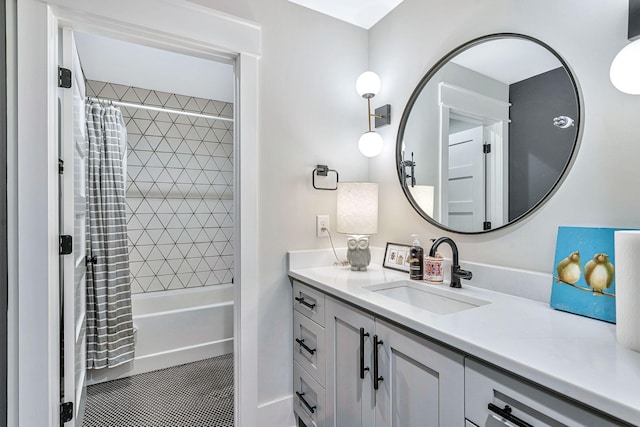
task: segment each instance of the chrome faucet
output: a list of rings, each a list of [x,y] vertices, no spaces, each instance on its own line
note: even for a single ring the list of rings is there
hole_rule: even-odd
[[[442,237],[434,241],[429,252],[429,256],[433,257],[436,255],[436,251],[440,244],[447,243],[452,248],[453,258],[451,269],[451,281],[450,286],[454,288],[461,288],[461,284],[460,279],[464,279],[468,280],[472,279],[472,273],[473,272],[461,269],[459,262],[459,255],[457,246],[453,240],[447,237]]]

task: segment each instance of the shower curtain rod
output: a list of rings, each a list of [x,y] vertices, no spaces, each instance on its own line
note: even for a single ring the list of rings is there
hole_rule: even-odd
[[[197,113],[179,110],[169,109],[160,107],[117,101],[92,97],[87,97],[87,100],[93,102],[107,103],[111,105],[124,107],[131,108],[135,108],[147,110],[156,111],[189,116],[203,118],[218,120],[223,121],[234,122],[234,119],[220,116],[216,116]]]

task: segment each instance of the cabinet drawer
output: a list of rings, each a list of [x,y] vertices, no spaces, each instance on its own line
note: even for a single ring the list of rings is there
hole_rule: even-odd
[[[524,381],[471,359],[467,358],[465,362],[465,417],[479,427],[494,426],[509,426],[516,423],[509,423],[508,417],[504,417],[495,412],[504,409],[507,404],[510,408],[510,415],[537,427],[565,425],[570,427],[587,426],[609,427],[625,425],[609,419],[593,410],[568,399],[564,399],[543,389]],[[489,404],[493,405],[489,410]]]
[[[293,347],[294,360],[300,364],[321,386],[325,387],[326,348],[325,341],[325,329],[298,312],[294,310],[294,320]]]
[[[293,282],[293,303],[294,309],[314,321],[321,326],[325,326],[325,298],[324,294],[305,285],[295,280]]]
[[[295,360],[293,364],[294,384],[294,411],[298,422],[302,421],[305,426],[312,427],[325,427],[325,416],[326,412],[325,401],[325,389],[316,382]]]

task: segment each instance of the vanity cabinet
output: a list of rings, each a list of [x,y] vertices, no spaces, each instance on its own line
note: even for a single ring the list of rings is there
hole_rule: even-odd
[[[559,426],[578,427],[594,426],[607,427],[629,425],[620,422],[607,419],[602,415],[572,401],[550,393],[531,383],[477,361],[471,358],[467,358],[465,364],[465,413],[467,420],[466,427],[493,427],[522,426],[551,427]]]
[[[463,356],[348,305],[327,296],[325,302],[327,360],[326,414],[325,427],[374,427],[460,426],[464,425],[464,375]]]
[[[382,320],[376,318],[375,333],[379,342],[378,355],[379,376],[383,378],[378,387],[375,404],[375,427],[404,426],[408,427],[427,426],[462,426],[464,422],[464,359],[462,354],[450,350]]]
[[[325,375],[326,364],[325,325],[325,295],[294,280],[293,285],[293,347],[294,360],[293,365],[294,385],[294,410],[297,427],[325,427],[326,410]]]
[[[297,427],[433,427],[479,427],[532,426],[606,427],[630,425],[542,387],[530,381],[489,365],[453,348],[444,346],[352,305],[343,302],[294,280],[294,340],[294,409]]]
[[[373,369],[372,360],[372,345],[375,332],[375,323],[373,317],[351,307],[327,297],[326,314],[327,321],[326,338],[327,352],[330,356],[327,360],[327,394],[326,398],[327,410],[327,418],[326,427],[338,427],[342,426],[357,427],[374,427],[374,409],[375,405],[372,378]]]

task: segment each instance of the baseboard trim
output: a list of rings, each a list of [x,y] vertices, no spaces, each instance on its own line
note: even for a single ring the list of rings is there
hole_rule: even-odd
[[[278,399],[258,405],[258,418],[260,427],[271,427],[275,426],[290,427],[295,427],[295,420],[293,410],[293,397],[289,395]]]
[[[234,352],[233,351],[233,338],[206,343],[193,346],[180,348],[137,357],[133,361],[114,368],[109,368],[97,370],[87,370],[87,386],[91,385],[165,368],[193,362]]]

